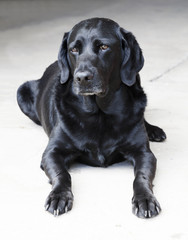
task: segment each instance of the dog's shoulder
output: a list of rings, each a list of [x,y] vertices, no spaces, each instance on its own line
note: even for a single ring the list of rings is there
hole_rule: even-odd
[[[59,76],[60,76],[60,70],[58,64],[58,63],[56,60],[55,62],[51,64],[51,65],[47,67],[42,76],[40,80],[40,84],[39,87],[43,90],[46,86],[49,83],[55,80],[53,79],[56,78]]]
[[[136,81],[134,85],[130,87],[130,91],[133,97],[135,105],[136,111],[144,111],[147,104],[147,97],[141,85],[140,77],[139,74],[137,74],[136,79]]]

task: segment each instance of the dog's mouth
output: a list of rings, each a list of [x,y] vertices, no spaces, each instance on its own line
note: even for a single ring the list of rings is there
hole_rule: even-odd
[[[100,97],[101,97],[105,96],[107,91],[106,90],[104,87],[100,86],[88,87],[82,86],[75,84],[73,86],[73,92],[78,95],[85,96],[89,96],[96,95]]]
[[[99,91],[78,91],[77,93],[78,95],[87,96],[97,95],[98,96],[104,96],[105,95],[105,91],[101,91],[103,90]]]
[[[99,91],[80,91],[77,89],[78,90],[74,91],[77,95],[86,96],[90,96],[95,95],[101,97],[105,96],[106,95],[106,91],[101,91],[103,90]]]

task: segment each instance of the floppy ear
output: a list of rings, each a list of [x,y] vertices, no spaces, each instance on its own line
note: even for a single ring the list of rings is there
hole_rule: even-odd
[[[59,52],[58,57],[58,64],[61,71],[61,74],[60,81],[62,84],[66,82],[69,78],[69,66],[67,58],[67,42],[68,34],[70,33],[65,33],[63,39]]]
[[[120,28],[120,31],[122,35],[122,43],[123,59],[120,72],[121,76],[121,81],[122,79],[123,83],[129,86],[132,86],[136,81],[136,77],[137,73],[141,70],[144,64],[144,60],[141,49],[140,48],[135,38],[132,33],[127,31],[122,28]]]

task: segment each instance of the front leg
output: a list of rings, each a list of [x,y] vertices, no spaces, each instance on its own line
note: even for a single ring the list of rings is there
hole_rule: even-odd
[[[135,156],[135,179],[133,184],[134,194],[132,201],[133,205],[133,213],[137,216],[141,218],[150,218],[155,216],[159,214],[161,210],[161,208],[153,193],[152,187],[153,188],[152,182],[154,178],[156,169],[156,159],[152,152],[149,150],[147,150]]]
[[[49,143],[43,155],[41,164],[41,168],[43,169],[50,180],[50,182],[52,185],[52,190],[47,198],[45,205],[45,209],[49,212],[57,216],[66,212],[72,209],[73,203],[73,195],[71,189],[71,177],[67,170],[68,168],[67,164],[69,164],[74,158],[74,154],[70,154],[72,153],[66,150],[60,148],[66,144],[64,144],[58,140],[50,139]]]

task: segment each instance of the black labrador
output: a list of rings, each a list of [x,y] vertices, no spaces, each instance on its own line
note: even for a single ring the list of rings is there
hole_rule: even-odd
[[[144,62],[142,52],[133,34],[123,29],[115,22],[109,19],[99,18],[93,18],[81,22],[74,26],[72,30],[64,35],[57,61],[50,65],[39,80],[27,82],[20,86],[17,93],[18,104],[23,112],[36,123],[42,125],[49,138],[49,142],[42,158],[41,167],[49,178],[52,185],[52,190],[47,198],[45,209],[56,216],[71,210],[73,203],[73,195],[71,189],[71,179],[68,169],[72,163],[76,161],[96,167],[105,167],[129,159],[134,165],[135,180],[133,185],[134,193],[132,201],[134,214],[142,218],[149,218],[158,215],[161,209],[152,191],[152,183],[156,169],[156,159],[149,147],[149,141],[163,141],[166,137],[163,130],[146,122],[143,117],[146,104],[146,96],[140,84],[140,78],[138,72],[142,69]]]

